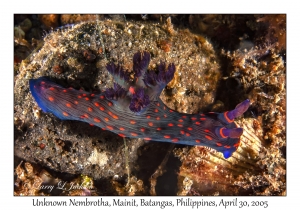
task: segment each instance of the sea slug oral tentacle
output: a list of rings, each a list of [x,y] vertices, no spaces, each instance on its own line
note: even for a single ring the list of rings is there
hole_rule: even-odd
[[[43,77],[29,80],[30,90],[37,103],[44,112],[49,112],[63,120],[74,120],[83,121],[111,131],[123,137],[136,137],[150,140],[176,143],[190,145],[207,146],[223,153],[224,158],[229,158],[239,145],[240,140],[243,130],[234,123],[234,119],[240,116],[247,110],[250,105],[250,101],[248,99],[237,105],[235,109],[222,113],[192,114],[185,114],[179,113],[165,106],[159,98],[159,96],[164,87],[171,81],[174,76],[176,66],[172,63],[167,66],[163,61],[159,64],[156,72],[147,70],[150,60],[150,53],[146,52],[137,52],[133,57],[133,64],[134,80],[130,82],[128,73],[124,70],[122,66],[111,63],[107,65],[107,69],[114,77],[116,82],[112,88],[108,88],[102,93],[97,95],[82,91],[78,91],[74,89],[66,89],[52,82],[47,78]]]

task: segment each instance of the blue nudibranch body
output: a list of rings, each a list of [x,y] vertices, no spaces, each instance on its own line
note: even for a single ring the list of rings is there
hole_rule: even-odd
[[[243,129],[238,127],[234,122],[234,118],[240,116],[248,109],[250,102],[248,99],[237,105],[235,109],[223,113],[191,114],[179,113],[169,108],[160,100],[159,96],[164,88],[173,78],[175,71],[175,65],[170,63],[167,67],[163,61],[158,66],[157,71],[148,71],[147,68],[150,61],[150,54],[147,52],[137,52],[133,58],[133,65],[134,79],[130,82],[130,75],[120,66],[110,62],[107,66],[107,69],[113,76],[116,82],[111,89],[110,87],[100,94],[92,94],[88,92],[76,90],[72,88],[64,88],[52,82],[46,77],[37,78],[29,81],[31,93],[40,107],[45,112],[50,112],[62,120],[76,120],[86,122],[111,131],[122,137],[133,137],[156,141],[171,142],[188,145],[205,146],[210,147],[220,152],[222,152],[225,158],[229,158],[232,154],[238,148]]]

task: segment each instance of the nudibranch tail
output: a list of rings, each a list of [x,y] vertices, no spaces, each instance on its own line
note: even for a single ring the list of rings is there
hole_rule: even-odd
[[[233,110],[222,113],[216,113],[212,112],[205,114],[187,114],[179,113],[167,107],[161,100],[159,96],[162,90],[173,78],[175,71],[175,65],[171,64],[167,65],[162,61],[155,72],[147,70],[150,59],[150,53],[146,52],[139,52],[134,55],[133,63],[135,76],[133,81],[129,81],[129,76],[122,66],[111,63],[107,65],[107,69],[114,77],[116,81],[112,87],[106,89],[102,94],[93,94],[83,91],[79,91],[72,88],[65,88],[56,84],[45,77],[30,80],[29,84],[32,95],[38,104],[44,112],[50,112],[62,120],[76,120],[86,122],[111,131],[122,137],[131,137],[142,138],[146,140],[150,140],[175,143],[196,146],[206,146],[214,149],[223,154],[224,158],[229,158],[237,149],[240,143],[240,137],[243,133],[243,129],[238,127],[234,119],[240,116],[247,110],[250,105],[250,100],[246,100],[236,106]]]

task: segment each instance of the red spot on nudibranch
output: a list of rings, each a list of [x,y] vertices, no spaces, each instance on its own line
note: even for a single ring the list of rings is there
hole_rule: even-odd
[[[105,107],[100,106],[99,109],[102,111],[106,110],[103,108]]]
[[[88,107],[88,111],[92,112],[94,110],[90,107]]]
[[[94,121],[98,123],[102,122],[99,120],[101,119],[96,118],[94,118]]]
[[[181,130],[180,132],[183,136],[185,133],[185,131]]]
[[[187,117],[188,116],[183,116],[181,117],[185,119]]]
[[[205,120],[207,119],[205,118],[200,118],[200,120],[204,121]]]
[[[136,122],[137,121],[131,120],[130,119],[130,124],[135,124]]]
[[[119,133],[121,134],[117,134],[120,136],[124,138],[125,136],[126,135]]]
[[[190,133],[186,132],[186,136],[190,136]]]
[[[222,144],[217,142],[216,145],[220,147],[222,146]]]
[[[56,89],[53,87],[48,88],[52,91]]]
[[[93,126],[95,125],[90,123],[90,124],[88,125]]]
[[[203,130],[207,133],[210,132],[208,129]]]
[[[200,140],[196,139],[195,141],[196,143],[200,143]]]
[[[156,103],[157,106],[160,106],[160,103]]]
[[[132,94],[135,94],[135,90],[134,87],[130,86],[129,88],[129,92]]]
[[[74,102],[77,106],[78,103],[79,102],[75,100]]]
[[[49,98],[48,96],[49,101],[52,101],[50,102],[54,101],[54,98],[50,96]]]
[[[176,125],[179,127],[183,127],[183,125],[181,124]]]
[[[129,134],[133,135],[131,136],[137,136],[138,134],[133,132]]]
[[[86,94],[82,94],[83,97],[84,95],[84,97],[88,95]]]
[[[119,130],[123,131],[126,130],[122,127],[120,127]]]
[[[180,122],[183,122],[183,120],[181,119],[177,120]]]
[[[65,116],[69,116],[69,114],[65,112],[63,112],[64,117]]]
[[[174,126],[174,124],[172,123],[168,123],[169,128],[170,127]]]
[[[91,94],[91,97],[94,97],[95,95],[96,94]]]
[[[112,102],[108,102],[108,105],[111,106],[114,104]]]
[[[101,94],[100,99],[104,99],[104,96],[102,95]]]
[[[167,116],[168,115],[164,114],[164,117],[167,118]]]
[[[192,130],[194,130],[190,127],[186,128],[191,131]]]
[[[155,109],[154,112],[156,112],[156,113],[160,111],[157,109]]]
[[[40,83],[43,85],[46,83],[43,81]]]
[[[228,115],[227,117],[228,111],[224,113],[224,116],[227,121],[227,122],[231,123],[235,120],[234,119],[230,120],[232,119],[229,119]]]
[[[164,135],[164,138],[168,138],[167,139],[171,137],[168,135]]]
[[[65,93],[68,91],[65,89],[62,91]]]
[[[168,111],[172,113],[173,111],[174,110],[170,110]]]
[[[219,132],[222,138],[226,138],[228,136],[225,136],[223,132],[224,128],[221,128]]]
[[[226,145],[223,147],[228,149],[232,147],[228,145],[227,145]]]
[[[178,138],[174,138],[173,137],[172,142],[178,142],[180,140]]]
[[[86,101],[90,100],[87,96],[85,99]]]
[[[111,130],[113,130],[113,127],[108,125],[106,127]]]
[[[145,131],[145,128],[143,128],[139,129],[143,132]]]
[[[104,120],[108,122],[110,120],[108,118],[104,118]]]
[[[144,140],[151,140],[151,138],[149,137],[145,137]]]
[[[237,148],[239,146],[240,142],[237,142],[237,143],[233,145],[233,146]]]
[[[70,103],[66,103],[66,106],[70,108],[71,106],[71,104]]]
[[[80,95],[78,95],[78,98],[82,98],[82,96]]]
[[[212,137],[205,135],[205,138],[209,140],[212,140]]]
[[[156,130],[160,131],[162,129],[158,127]]]
[[[149,119],[152,117],[148,115],[146,118]]]
[[[192,120],[197,120],[197,118],[195,117],[191,117]]]
[[[95,102],[94,105],[98,107],[100,106],[98,102]]]
[[[160,120],[160,117],[156,117],[156,120]]]
[[[153,126],[153,123],[152,122],[148,122],[149,127],[150,126]]]
[[[115,119],[119,119],[118,116],[109,111],[108,114]]]
[[[196,121],[198,122],[195,122],[196,125],[200,125],[200,122]]]

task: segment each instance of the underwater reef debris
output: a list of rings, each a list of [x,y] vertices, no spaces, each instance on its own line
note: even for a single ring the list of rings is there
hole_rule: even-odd
[[[62,24],[63,25],[72,24],[76,24],[82,22],[97,20],[102,19],[103,15],[99,14],[98,15],[84,14],[64,14],[60,15],[60,20]]]
[[[41,22],[45,25],[47,29],[49,29],[53,28],[53,29],[58,27],[59,23],[58,20],[59,22],[60,15],[56,14],[39,14],[38,17]]]
[[[281,50],[274,44],[267,43],[263,46],[258,46],[248,49],[239,49],[221,53],[230,60],[228,71],[229,78],[234,78],[240,84],[231,90],[242,95],[247,93],[247,97],[251,100],[252,104],[250,111],[251,115],[247,118],[237,121],[238,125],[244,128],[240,146],[236,153],[225,163],[217,158],[213,152],[206,148],[194,148],[189,151],[184,150],[175,152],[176,156],[181,157],[183,164],[180,169],[180,175],[194,181],[191,190],[187,195],[216,195],[285,195],[286,191],[286,86],[286,69]],[[228,94],[225,89],[219,93],[224,95]],[[180,182],[179,188],[184,184]]]
[[[263,145],[262,136],[256,136],[254,129],[252,126],[254,119],[243,119],[237,122],[240,126],[244,128],[244,132],[241,138],[241,144],[235,154],[226,161],[209,148],[201,147],[195,147],[190,150],[182,149],[176,149],[174,154],[181,159],[182,163],[179,174],[182,180],[187,179],[193,182],[193,192],[185,191],[186,195],[190,195],[195,192],[200,195],[215,195],[216,193],[219,195],[246,195],[250,194],[271,195],[279,195],[285,191],[284,177],[285,173],[285,160],[279,156],[276,157],[276,162],[270,162],[270,158],[274,160]],[[274,184],[268,177],[273,177]],[[184,182],[179,184],[183,189]],[[255,183],[254,179],[260,182]],[[264,194],[264,190],[269,193]],[[278,186],[275,189],[273,185]],[[271,166],[273,168],[267,168]]]
[[[257,16],[257,20],[255,21],[265,24],[267,33],[265,36],[265,42],[269,44],[277,43],[277,47],[281,50],[282,49],[286,49],[286,14],[267,14],[262,16],[258,15]]]

